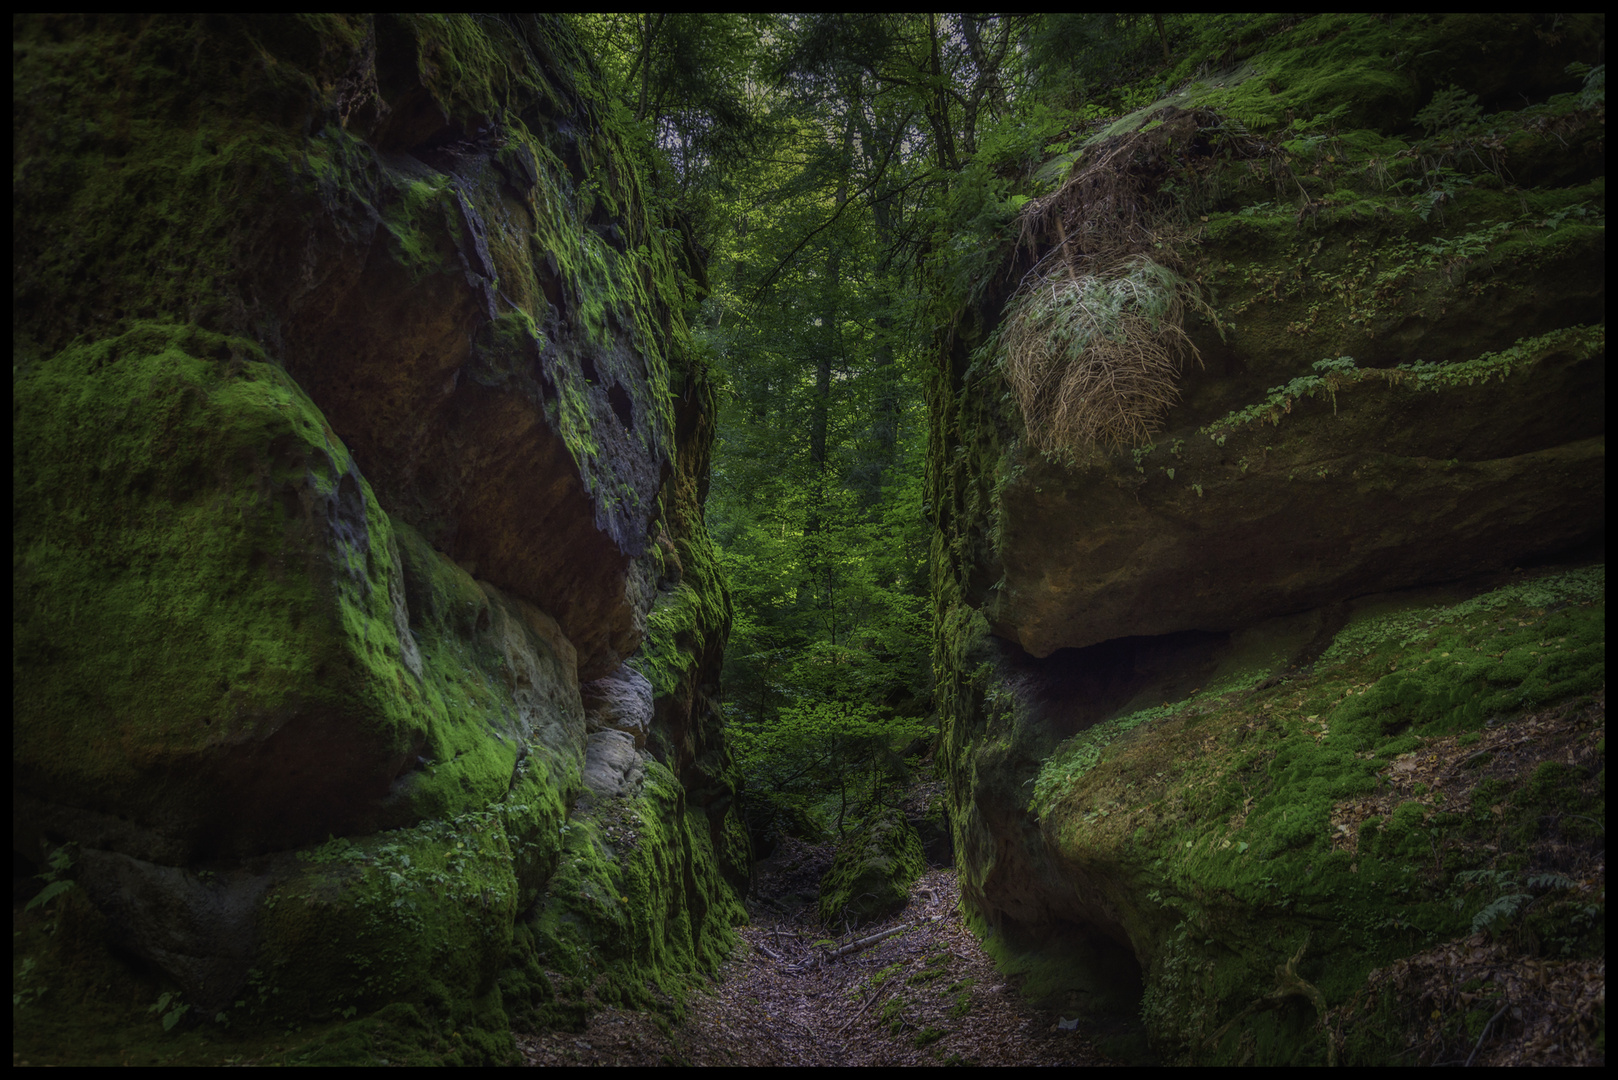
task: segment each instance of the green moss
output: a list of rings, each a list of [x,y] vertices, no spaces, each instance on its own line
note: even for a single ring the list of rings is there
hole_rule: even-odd
[[[681,568],[681,580],[674,589],[660,593],[648,615],[646,639],[631,663],[649,681],[658,695],[675,694],[704,660],[704,643],[713,638],[721,640],[729,634],[733,615],[730,595],[711,540],[704,525],[696,473],[707,464],[682,459],[664,498],[678,531],[674,546]],[[700,372],[692,372],[692,390],[709,397],[714,390]]]
[[[909,886],[925,872],[925,862],[919,838],[899,811],[884,810],[842,841],[831,867],[821,881],[819,907],[822,921],[833,926],[846,917],[857,925],[884,918],[901,908],[908,900]]]
[[[79,805],[119,795],[121,808],[161,821],[183,812],[207,827],[229,821],[243,832],[234,840],[203,833],[192,842],[244,846],[296,840],[298,828],[366,830],[390,819],[430,819],[418,829],[332,843],[266,898],[257,985],[273,1015],[340,1016],[395,1000],[433,995],[486,1016],[488,1030],[502,1030],[498,996],[485,1008],[518,905],[531,902],[555,860],[555,834],[578,778],[583,728],[568,668],[509,601],[491,596],[408,529],[395,531],[321,415],[289,379],[246,342],[179,328],[145,326],[111,341],[78,347],[18,375],[17,407],[32,429],[53,435],[18,448],[15,494],[28,524],[19,531],[17,647],[30,673],[18,680],[16,752],[71,785]],[[390,801],[312,826],[267,811],[226,767],[152,784],[141,772],[176,758],[228,754],[219,739],[254,739],[257,723],[284,724],[290,703],[375,746],[373,772],[406,751],[419,763],[395,782]],[[521,667],[543,699],[530,716],[511,713],[510,668]],[[58,756],[61,728],[99,718],[72,758]],[[144,780],[154,794],[145,809],[129,801],[129,787]],[[78,627],[79,646],[60,648],[62,627]],[[48,410],[68,410],[76,420],[46,420]],[[455,1010],[442,1021],[472,1030]],[[446,821],[473,808],[483,819]],[[71,667],[93,659],[97,675]],[[65,490],[93,500],[58,501]]]
[[[1357,848],[1341,844],[1340,810],[1385,789],[1391,761],[1446,733],[1504,721],[1599,689],[1604,682],[1604,574],[1592,568],[1515,584],[1461,603],[1372,613],[1349,623],[1309,675],[1266,691],[1199,695],[1089,730],[1063,746],[1041,772],[1033,804],[1043,833],[1059,856],[1089,868],[1102,895],[1116,895],[1135,948],[1149,958],[1143,1014],[1160,1045],[1182,1045],[1193,1059],[1324,1060],[1306,999],[1243,1018],[1239,1041],[1228,1030],[1237,1008],[1277,989],[1273,971],[1300,944],[1302,927],[1313,927],[1298,974],[1334,1006],[1351,999],[1372,967],[1468,932],[1492,898],[1449,885],[1433,865],[1443,851],[1529,850],[1550,805],[1599,820],[1583,771],[1549,761],[1521,781],[1498,779],[1473,788],[1470,808],[1448,811],[1420,784],[1388,814],[1360,825]],[[1589,947],[1589,921],[1570,901],[1548,925],[1570,949]],[[1277,944],[1278,928],[1298,926],[1298,940]]]
[[[21,675],[17,690],[19,758],[76,789],[77,802],[125,800],[142,760],[215,751],[232,741],[263,738],[283,724],[288,707],[347,714],[360,758],[396,755],[410,741],[415,724],[409,690],[398,682],[401,648],[388,595],[390,527],[341,443],[305,395],[250,343],[185,328],[147,325],[116,338],[80,346],[18,372],[15,387],[18,427],[31,433],[16,446],[14,489],[18,517],[15,614]],[[208,819],[207,800],[238,796],[206,787],[229,777],[175,778],[164,798]],[[159,814],[154,802],[145,810],[124,801],[123,812]]]
[[[638,798],[611,801],[572,817],[561,830],[562,850],[556,871],[546,886],[544,900],[525,921],[527,937],[520,937],[515,966],[556,972],[567,981],[556,998],[530,998],[526,1022],[536,1026],[583,1023],[585,988],[593,1002],[635,1008],[661,1008],[681,1016],[686,992],[727,958],[736,938],[731,928],[746,917],[721,875],[704,814],[683,809],[684,791],[665,767],[649,761],[645,786]]]
[[[378,911],[352,922],[369,944],[380,945],[378,958],[344,940],[333,941],[326,951],[311,950],[315,972],[332,974],[340,956],[355,960],[356,969],[335,975],[330,987],[349,987],[346,997],[303,996],[316,981],[296,978],[282,985],[260,970],[239,1004],[213,1017],[198,1015],[172,984],[146,968],[123,963],[104,948],[110,926],[82,894],[55,901],[42,916],[20,922],[15,941],[14,984],[23,989],[36,977],[50,987],[35,1003],[14,1010],[14,1052],[27,1064],[126,1065],[311,1064],[374,1065],[511,1064],[514,1052],[499,995],[465,993],[442,978],[489,959],[486,947],[476,957],[437,957],[443,964],[435,973],[420,963],[393,963],[403,945],[431,954],[441,946],[431,936],[413,941],[408,933],[377,933],[390,914]],[[413,986],[420,995],[415,1002],[395,1001],[361,1017],[353,1003],[388,974],[402,974],[399,986]],[[283,924],[296,920],[291,908],[301,908],[309,922],[332,919],[333,904],[284,894]],[[434,930],[453,939],[460,936],[452,917]],[[354,970],[372,979],[368,990],[354,991]],[[352,887],[362,892],[363,863],[354,862]],[[324,868],[337,872],[328,849]],[[454,915],[445,904],[435,917]],[[327,890],[328,900],[346,885]]]
[[[440,1002],[448,1006],[444,1020],[468,1023],[483,1005],[509,948],[518,895],[510,841],[497,814],[484,814],[452,821],[435,821],[407,830],[377,834],[357,842],[340,839],[300,853],[300,870],[270,891],[262,902],[259,923],[261,965],[248,977],[247,1007],[275,1019],[368,1012],[396,1000]],[[488,1019],[497,1032],[504,1024],[504,1013]]]
[[[226,1018],[237,1033],[273,1022],[307,1026],[295,1060],[326,1063],[491,1063],[511,1058],[505,997],[526,1017],[573,1017],[535,957],[568,934],[517,918],[554,886],[584,745],[572,647],[546,615],[482,585],[385,512],[326,418],[277,364],[283,341],[306,329],[311,273],[349,274],[354,256],[405,288],[452,289],[500,312],[475,326],[467,377],[487,388],[540,379],[549,417],[607,515],[658,497],[622,482],[626,454],[652,467],[674,458],[674,381],[694,415],[713,395],[683,322],[690,284],[639,152],[641,131],[593,85],[589,62],[560,22],[410,15],[397,17],[42,19],[16,27],[18,271],[14,421],[14,651],[18,765],[46,777],[35,793],[126,815],[159,832],[192,821],[177,859],[302,850],[265,898],[249,1004]],[[733,816],[688,811],[680,783],[657,770],[638,806],[656,835],[618,867],[593,874],[641,905],[620,923],[601,915],[584,937],[606,943],[620,999],[645,1001],[645,976],[672,989],[718,963],[742,914],[725,880],[747,861],[746,833]],[[652,621],[659,691],[691,696],[729,626],[728,600],[700,523],[708,438],[698,431],[665,492],[686,581]],[[496,144],[448,172],[424,164],[406,113],[417,106],[433,140],[471,133]],[[698,777],[721,788],[729,777],[721,734],[702,718]],[[293,745],[301,788],[249,751],[277,738]],[[385,86],[400,126],[385,127],[373,78],[424,88]]]
[[[197,323],[214,330],[241,330],[233,293],[243,273],[234,253],[258,241],[267,222],[262,215],[242,215],[240,207],[275,205],[300,139],[294,132],[258,121],[306,107],[313,79],[267,57],[259,61],[246,34],[213,38],[201,20],[134,20],[91,27],[71,18],[19,23],[16,70],[19,136],[15,195],[25,223],[19,235],[19,320],[16,343],[25,357],[53,354],[76,335],[111,337],[142,320]]]
[[[1601,32],[1598,16],[1571,23],[1523,15],[1427,14],[1377,16],[1346,12],[1311,16],[1271,13],[1220,15],[1197,21],[1188,40],[1176,50],[1176,66],[1159,77],[1156,85],[1179,91],[1179,102],[1215,107],[1254,131],[1266,131],[1297,122],[1320,122],[1324,117],[1346,128],[1364,127],[1387,131],[1415,128],[1417,111],[1430,103],[1433,86],[1456,82],[1469,89],[1501,92],[1500,72],[1514,63],[1528,66],[1517,53],[1542,30],[1588,44]]]
[[[1026,972],[1046,1000],[1080,992],[1104,963],[1093,954],[1055,963],[1052,942],[1073,922],[1098,938],[1125,936],[1146,967],[1143,1013],[1157,1049],[1196,1063],[1327,1063],[1316,1004],[1276,975],[1288,965],[1345,1017],[1371,968],[1466,935],[1489,898],[1454,880],[1457,867],[1523,875],[1549,815],[1529,810],[1531,782],[1509,779],[1448,806],[1445,785],[1408,782],[1439,743],[1496,741],[1500,726],[1599,692],[1604,683],[1604,573],[1548,575],[1468,602],[1362,610],[1315,664],[1283,671],[1269,655],[1195,677],[1205,688],[1173,703],[1142,697],[1040,757],[1038,775],[1017,760],[1039,741],[1021,729],[1063,723],[1016,704],[1025,672],[987,639],[989,627],[1014,642],[1020,628],[994,583],[1006,511],[994,481],[1034,462],[1015,448],[1021,421],[998,382],[984,377],[1001,313],[989,302],[962,314],[939,339],[927,492],[934,523],[935,666],[964,903],[987,914],[974,926],[1004,969]],[[1214,16],[1171,42],[1177,67],[1116,92],[1137,110],[1096,133],[1101,139],[1155,124],[1166,106],[1212,110],[1190,153],[1167,152],[1163,224],[1217,318],[1187,328],[1224,373],[1189,374],[1182,420],[1229,449],[1232,473],[1278,468],[1324,480],[1350,455],[1420,431],[1435,403],[1520,444],[1476,446],[1408,468],[1368,454],[1351,476],[1361,493],[1406,491],[1417,474],[1441,489],[1444,473],[1543,447],[1555,435],[1512,427],[1527,401],[1590,400],[1605,345],[1598,298],[1604,213],[1599,114],[1583,115],[1567,95],[1530,103],[1516,92],[1531,78],[1541,99],[1556,80],[1544,39],[1551,16]],[[1210,481],[1194,464],[1222,454],[1167,439],[1110,463],[1118,476]],[[1349,1060],[1388,1061],[1405,1048],[1412,1018],[1402,1004],[1369,1002],[1385,1030],[1350,1034]],[[1546,776],[1544,790],[1592,820],[1588,776]],[[1007,806],[1022,792],[1039,821],[1039,839],[1020,838]],[[1569,907],[1555,922],[1561,941],[1591,946]],[[1582,50],[1599,39],[1600,18],[1568,26]],[[1054,454],[1038,466],[1077,475],[1089,462]],[[1461,761],[1466,777],[1491,776],[1497,765],[1477,754]],[[1068,176],[1076,156],[1067,151],[1037,177]],[[1353,807],[1386,807],[1355,833]],[[1008,288],[1042,251],[1006,266]],[[1565,813],[1556,825],[1565,840],[1579,819]],[[1264,420],[1282,427],[1275,439],[1253,433]],[[1525,877],[1501,895],[1533,895]],[[1521,918],[1507,927],[1531,949]],[[1578,437],[1596,434],[1581,411]]]

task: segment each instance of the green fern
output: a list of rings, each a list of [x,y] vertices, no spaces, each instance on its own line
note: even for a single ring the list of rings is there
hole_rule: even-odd
[[[1478,913],[1474,918],[1472,924],[1472,932],[1491,931],[1497,923],[1506,923],[1512,920],[1532,898],[1529,894],[1513,893],[1499,896]]]
[[[1441,129],[1459,126],[1476,120],[1483,114],[1475,94],[1468,93],[1453,84],[1449,88],[1435,92],[1430,104],[1416,114],[1415,120],[1430,135]]]

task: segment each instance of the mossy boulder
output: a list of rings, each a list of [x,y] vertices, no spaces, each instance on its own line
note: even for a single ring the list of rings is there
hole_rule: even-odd
[[[983,605],[993,629],[1035,655],[1126,636],[1234,628],[1353,596],[1495,570],[1547,553],[1576,549],[1599,536],[1604,498],[1604,422],[1598,406],[1606,337],[1600,325],[1566,328],[1463,363],[1399,370],[1354,367],[1302,376],[1271,392],[1276,416],[1222,413],[1199,425],[1195,396],[1185,405],[1185,418],[1144,447],[1119,455],[1092,455],[1070,465],[1032,459],[998,489],[1002,580]]]
[[[1440,872],[1446,842],[1486,863],[1493,844],[1514,844],[1509,876],[1548,840],[1516,818],[1509,842],[1476,813],[1461,823],[1404,780],[1423,746],[1430,757],[1554,707],[1585,715],[1603,687],[1600,573],[1510,594],[1494,591],[1527,568],[1598,560],[1604,520],[1604,214],[1603,107],[1568,65],[1599,63],[1600,17],[1557,35],[1553,17],[1238,16],[1197,25],[1148,105],[1108,125],[1078,126],[1067,149],[1028,176],[1018,245],[1001,242],[1002,266],[963,299],[955,281],[939,283],[958,315],[940,339],[932,394],[929,499],[934,516],[935,666],[949,804],[965,908],[992,950],[1048,1002],[1142,1016],[1158,1052],[1195,1062],[1389,1061],[1422,1021],[1412,1000],[1374,1006],[1377,1020],[1344,1043],[1319,1034],[1369,1001],[1373,970],[1466,937],[1478,892]],[[1075,267],[1172,266],[1182,327],[1199,353],[1162,397],[1137,410],[1146,434],[1112,443],[1054,437],[1007,354],[1008,323],[1032,302],[1024,283],[1055,272],[1063,252]],[[1375,803],[1377,823],[1346,853],[1342,828]],[[1141,988],[1131,1002],[1103,992],[1108,984]],[[1569,949],[1589,951],[1591,937],[1564,933]]]
[[[15,466],[16,774],[32,828],[168,864],[289,850],[333,833],[371,832],[481,805],[504,794],[523,744],[576,759],[583,738],[571,650],[552,629],[548,638],[527,628],[515,602],[502,605],[431,549],[400,538],[344,444],[298,386],[248,342],[180,327],[150,326],[71,350],[19,372],[14,391],[19,438]],[[434,647],[457,634],[425,595],[411,611],[412,578],[467,595],[467,638],[478,618],[500,658],[475,677]],[[521,682],[534,696],[517,704],[508,688]]]
[[[986,945],[1006,970],[1027,976],[1027,992],[1053,1007],[1143,1020],[1157,1052],[1186,1062],[1392,1061],[1429,1021],[1413,989],[1365,1006],[1371,974],[1418,953],[1436,963],[1486,923],[1541,950],[1515,908],[1490,902],[1534,895],[1529,882],[1600,851],[1600,817],[1601,696],[1604,691],[1604,567],[1527,577],[1484,591],[1454,586],[1362,599],[1340,611],[1271,622],[1240,635],[1184,635],[1065,650],[1041,662],[1010,651],[974,673],[986,701],[980,728],[947,749],[965,766],[956,782],[973,791],[957,826],[963,896]],[[1601,938],[1575,913],[1599,901],[1586,891],[1542,897],[1555,911],[1552,974],[1599,954]],[[1494,764],[1490,748],[1525,744],[1513,760]],[[1339,1034],[1322,1033],[1323,1013]]]
[[[25,919],[23,968],[74,994],[17,1017],[18,1041],[35,1060],[70,1060],[91,1041],[63,1031],[149,1023],[205,1046],[253,1046],[262,1032],[307,1024],[307,1039],[275,1060],[474,1063],[510,1061],[512,1015],[569,1022],[600,998],[548,980],[538,958],[562,937],[606,960],[609,985],[682,987],[726,949],[749,852],[733,810],[735,774],[712,698],[731,612],[702,522],[714,390],[683,323],[703,270],[671,236],[624,117],[604,98],[567,23],[553,17],[333,16],[41,16],[14,27],[17,239],[14,249],[14,852],[75,886]],[[616,922],[579,917],[590,897],[558,885],[571,817],[626,812],[641,814],[646,864]],[[631,686],[637,765],[616,795],[581,801],[588,735],[579,683],[616,677]],[[132,994],[164,1002],[162,1023],[126,1006]]]
[[[919,837],[901,811],[884,808],[841,841],[831,867],[821,880],[819,906],[821,920],[829,925],[839,925],[845,920],[859,925],[883,919],[899,911],[908,902],[909,886],[925,872],[926,865]]]
[[[644,637],[648,591],[640,564],[675,453],[669,389],[687,366],[679,249],[653,236],[659,215],[638,171],[615,166],[634,156],[612,111],[577,78],[589,62],[561,22],[404,15],[243,19],[75,17],[35,20],[18,27],[17,324],[14,339],[22,357],[43,361],[78,336],[112,337],[144,318],[199,325],[259,342],[328,417],[391,512],[482,578],[549,611],[578,649],[586,679],[613,671]],[[93,302],[78,283],[95,280]]]

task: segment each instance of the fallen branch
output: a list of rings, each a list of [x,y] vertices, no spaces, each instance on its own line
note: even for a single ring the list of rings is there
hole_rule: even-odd
[[[914,927],[917,923],[907,923],[855,941],[836,949],[829,954],[833,958],[839,958],[861,950],[881,941]]]
[[[837,1030],[837,1035],[845,1031],[869,1009],[871,1004],[882,995],[874,992],[867,1000],[864,1006],[848,1021],[843,1026]],[[896,989],[893,993],[897,993]],[[890,999],[892,994],[889,995]]]

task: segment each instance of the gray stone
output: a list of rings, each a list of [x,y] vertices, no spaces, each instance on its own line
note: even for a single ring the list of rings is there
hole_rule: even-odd
[[[584,684],[580,689],[585,711],[587,732],[614,730],[630,734],[636,748],[644,748],[647,734],[653,715],[653,688],[645,677],[626,664],[619,667],[612,675]]]
[[[112,852],[81,848],[76,859],[75,878],[110,923],[119,946],[139,956],[176,978],[187,1002],[207,1016],[230,1005],[245,982],[256,944],[255,920],[258,903],[275,879],[273,873],[255,873],[246,869],[217,873],[154,864]]]
[[[628,733],[610,730],[596,732],[588,737],[584,770],[584,782],[587,789],[598,796],[609,798],[636,794],[639,788],[645,772],[642,754],[636,750],[633,739]]]

